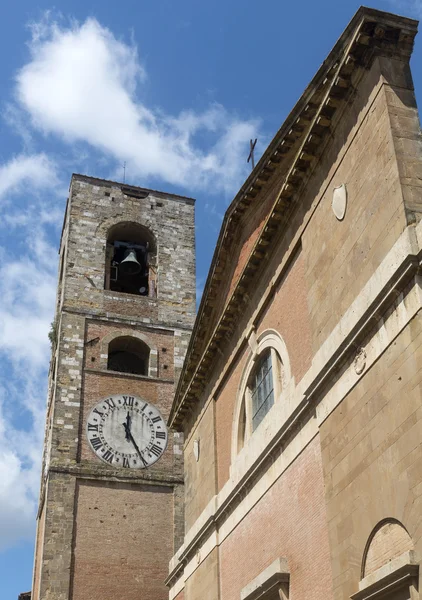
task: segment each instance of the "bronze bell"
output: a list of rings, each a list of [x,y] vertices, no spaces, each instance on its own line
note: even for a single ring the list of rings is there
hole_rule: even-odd
[[[125,257],[124,258],[119,265],[119,270],[122,274],[127,275],[134,275],[138,274],[141,270],[141,266],[136,257],[136,253],[134,249],[127,249],[125,253]]]

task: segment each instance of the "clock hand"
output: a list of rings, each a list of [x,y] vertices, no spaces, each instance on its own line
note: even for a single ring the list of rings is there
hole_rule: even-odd
[[[144,467],[148,467],[148,464],[143,457],[140,450],[133,437],[131,432],[130,425],[130,415],[128,411],[126,419],[126,422],[122,423],[123,426],[125,430],[125,436],[127,441],[131,441],[140,458],[144,465]]]
[[[137,452],[139,456],[145,467],[149,466],[148,465],[148,464],[143,457],[140,450],[133,437],[129,429],[129,433],[128,433],[130,441],[131,441]]]
[[[131,418],[129,412],[127,412],[126,421],[126,423],[122,423],[123,426],[125,430],[125,437],[127,441],[131,441],[130,440],[129,436],[130,432]]]

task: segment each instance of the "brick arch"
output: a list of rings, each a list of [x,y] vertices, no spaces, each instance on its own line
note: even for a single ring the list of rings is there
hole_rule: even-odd
[[[147,232],[152,236],[154,243],[154,252],[157,252],[157,237],[154,231],[151,223],[146,223],[142,222],[134,215],[133,215],[127,214],[125,219],[122,219],[122,216],[116,216],[105,219],[99,223],[95,233],[96,237],[99,237],[106,242],[110,231],[117,226],[125,224],[131,224],[145,230]]]
[[[365,549],[362,563],[361,578],[364,578],[395,558],[401,555],[405,552],[414,549],[414,545],[411,537],[403,525],[397,519],[385,519],[378,524],[373,530],[368,539]]]
[[[111,342],[116,339],[122,337],[132,337],[140,340],[148,346],[150,351],[149,357],[148,372],[148,377],[157,377],[158,371],[158,353],[156,345],[152,343],[148,336],[140,332],[129,329],[119,329],[118,331],[110,333],[103,337],[100,343],[101,354],[100,355],[100,368],[107,370],[108,353],[108,349]]]

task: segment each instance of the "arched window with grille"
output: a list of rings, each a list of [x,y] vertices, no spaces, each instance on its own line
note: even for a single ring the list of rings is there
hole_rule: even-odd
[[[239,388],[233,434],[233,457],[239,452],[265,419],[275,403],[282,394],[286,384],[290,379],[290,368],[287,350],[281,336],[273,330],[266,330],[257,338],[255,350],[251,353],[244,369]]]

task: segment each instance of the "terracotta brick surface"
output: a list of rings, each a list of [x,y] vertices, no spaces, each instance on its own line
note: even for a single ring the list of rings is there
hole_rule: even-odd
[[[387,563],[405,552],[414,549],[413,542],[406,530],[399,523],[393,522],[389,522],[382,526],[375,534],[367,550],[363,573],[365,577],[380,568]]]
[[[84,367],[91,369],[101,368],[104,361],[101,357],[101,353],[107,353],[107,344],[104,345],[103,340],[109,336],[114,334],[118,334],[124,336],[129,336],[133,333],[140,333],[145,339],[145,343],[152,348],[157,349],[158,355],[158,371],[157,376],[164,379],[173,380],[175,375],[174,370],[173,358],[174,348],[174,337],[171,332],[163,331],[158,333],[153,329],[146,326],[141,327],[137,324],[126,324],[109,322],[93,321],[87,321],[85,338],[86,346]]]
[[[311,324],[307,299],[307,285],[305,267],[305,262],[300,249],[285,276],[278,286],[271,302],[261,317],[257,330],[257,335],[267,329],[274,329],[280,334],[286,344],[290,362],[291,373],[298,385],[302,377],[311,366],[312,354],[312,343]]]
[[[228,479],[230,474],[232,436],[236,403],[238,397],[241,378],[250,353],[249,347],[245,345],[244,350],[241,357],[232,369],[230,375],[217,399],[215,403],[215,430],[217,449],[218,447],[217,456],[218,491],[220,490]]]
[[[332,598],[332,583],[330,571],[330,559],[325,511],[324,488],[322,472],[319,439],[315,438],[311,443],[246,516],[220,547],[220,563],[221,597],[225,600],[239,600],[241,589],[249,583],[278,557],[287,557],[291,576],[290,583],[290,599],[295,600],[310,598],[317,600],[327,600]]]
[[[300,254],[293,263],[286,276],[276,290],[272,301],[264,312],[257,328],[257,335],[268,329],[274,329],[283,339],[287,347],[291,368],[292,375],[295,379],[297,384],[306,370],[310,367],[312,353],[311,340],[311,330],[306,295],[306,283],[304,277],[304,264]],[[242,375],[251,351],[248,345],[244,344],[243,352],[232,368],[216,400],[216,431],[218,455],[218,489],[220,490],[228,479],[231,460],[231,450],[234,416]]]
[[[77,491],[77,505],[74,550],[74,574],[72,600],[113,600],[123,597],[127,600],[149,599],[166,600],[169,596],[162,577],[173,551],[172,537],[168,535],[168,523],[172,521],[173,499],[171,488],[107,483],[80,482]]]

